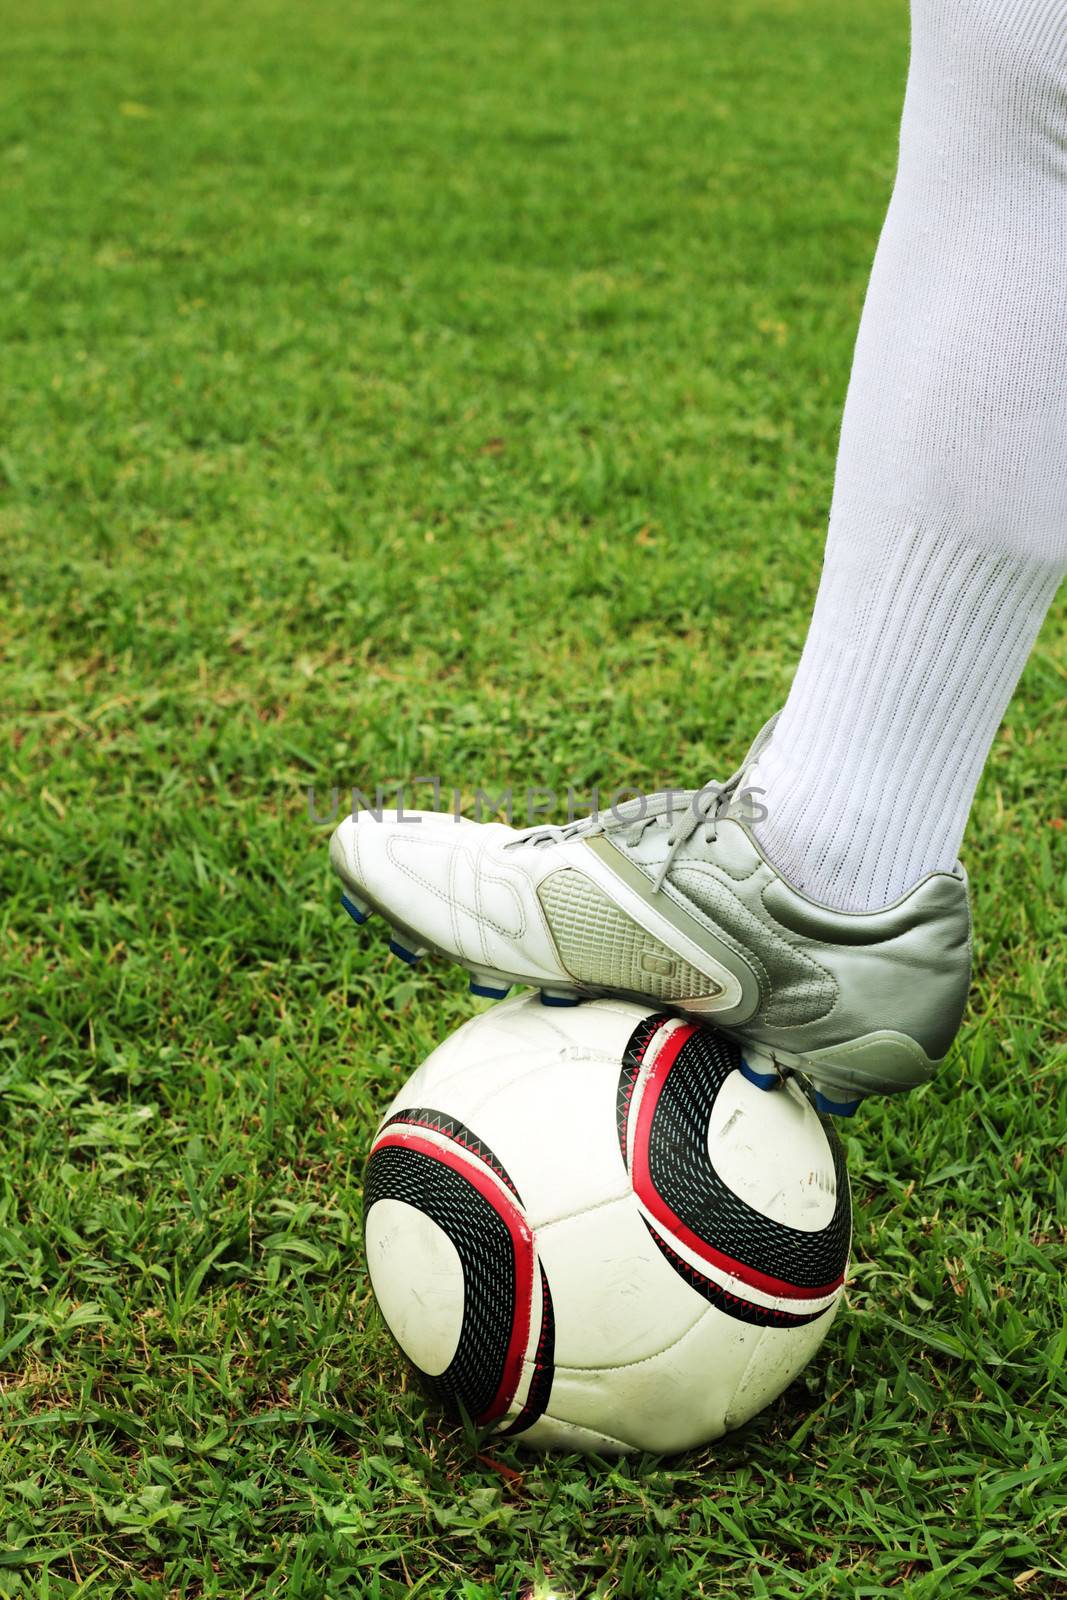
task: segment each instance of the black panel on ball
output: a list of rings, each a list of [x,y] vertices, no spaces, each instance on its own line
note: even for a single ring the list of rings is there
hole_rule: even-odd
[[[449,1237],[459,1256],[464,1274],[464,1304],[460,1340],[450,1364],[435,1377],[415,1369],[429,1393],[451,1414],[484,1421],[502,1382],[514,1318],[516,1282],[513,1243],[506,1223],[490,1202],[460,1172],[420,1151],[393,1144],[373,1151],[367,1165],[364,1196],[365,1217],[377,1201],[390,1198],[422,1210]]]
[[[720,1256],[795,1287],[823,1292],[845,1272],[851,1241],[851,1205],[843,1148],[831,1123],[820,1118],[835,1172],[835,1210],[826,1227],[815,1230],[796,1229],[778,1222],[748,1204],[724,1182],[714,1167],[708,1144],[708,1132],[716,1099],[731,1073],[740,1066],[738,1044],[709,1026],[698,1026],[683,1041],[658,1090],[643,1148],[652,1189],[687,1232]],[[634,1032],[623,1058],[617,1093],[618,1132],[625,1161],[632,1100],[650,1043],[667,1018],[655,1015],[643,1019]],[[715,1298],[701,1274],[693,1274],[655,1229],[649,1229],[659,1248],[679,1273],[708,1298]],[[782,1319],[794,1324],[805,1319],[793,1316]]]

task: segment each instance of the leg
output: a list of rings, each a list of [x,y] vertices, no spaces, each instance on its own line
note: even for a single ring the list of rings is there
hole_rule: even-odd
[[[768,817],[758,830],[761,844],[790,882],[826,904],[859,911],[886,905],[931,870],[952,871],[978,778],[1003,713],[1067,561],[1067,13],[1061,0],[913,0],[913,44],[896,187],[873,269],[845,409],[823,578],[808,639],[791,692],[758,771]]]

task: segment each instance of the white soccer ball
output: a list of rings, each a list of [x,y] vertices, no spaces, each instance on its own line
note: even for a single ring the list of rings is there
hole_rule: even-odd
[[[448,1409],[533,1447],[616,1453],[637,1449],[670,1453],[704,1443],[743,1423],[777,1397],[807,1364],[826,1335],[842,1295],[852,1230],[849,1189],[840,1141],[793,1079],[769,1091],[748,1080],[738,1046],[716,1030],[621,1001],[601,1000],[558,1011],[525,994],[467,1022],[430,1055],[396,1097],[375,1135],[365,1179],[365,1241],[373,1291],[392,1334],[431,1392]]]

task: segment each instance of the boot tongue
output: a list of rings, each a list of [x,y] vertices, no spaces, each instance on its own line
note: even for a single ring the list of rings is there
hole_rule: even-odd
[[[732,820],[738,821],[748,827],[765,819],[766,813],[763,803],[765,788],[761,778],[759,760],[746,764],[740,774],[737,785],[732,797],[729,815]]]
[[[782,712],[778,711],[767,721],[755,736],[738,770],[740,780],[739,787],[748,784],[750,770],[770,745],[775,727]]]
[[[726,786],[731,790],[730,817],[748,826],[765,818],[761,815],[764,786],[760,774],[760,760],[770,745],[775,726],[781,713],[777,712],[764,725],[757,734],[739,768]]]

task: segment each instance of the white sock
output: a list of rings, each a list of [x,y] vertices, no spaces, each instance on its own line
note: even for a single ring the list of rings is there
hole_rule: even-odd
[[[813,619],[794,683],[757,775],[768,817],[757,829],[763,847],[788,880],[825,904],[858,911],[887,905],[929,871],[953,869],[976,785],[993,738],[1067,561],[1067,3],[1063,0],[913,0],[911,57],[896,185],[872,272],[845,408],[824,568]]]

